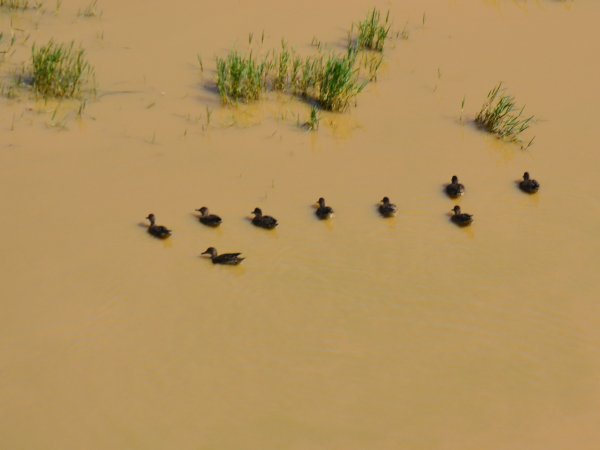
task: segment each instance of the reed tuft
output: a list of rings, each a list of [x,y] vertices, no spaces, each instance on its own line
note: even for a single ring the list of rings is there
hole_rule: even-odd
[[[39,9],[42,5],[42,3],[38,1],[22,0],[0,0],[0,7],[13,10],[23,10],[21,11],[32,9]]]
[[[518,136],[528,128],[534,116],[524,117],[523,115],[524,107],[519,109],[516,105],[514,98],[508,95],[504,95],[504,90],[501,82],[488,92],[487,99],[475,119],[476,124],[481,128],[503,139],[511,141],[519,141]]]
[[[32,46],[32,69],[31,78],[34,92],[39,96],[46,98],[52,97],[63,98],[79,97],[82,93],[93,74],[93,70],[85,57],[85,51],[81,48],[75,48],[74,43],[66,44],[60,44],[51,40],[48,44],[38,47]]]
[[[382,52],[390,30],[389,17],[389,11],[386,13],[385,20],[381,20],[381,12],[375,8],[366,16],[365,20],[361,21],[356,25],[358,32],[357,36],[354,35],[354,24],[352,27],[348,44],[349,48],[351,47]]]
[[[236,102],[241,101],[247,102],[259,99],[261,94],[266,87],[265,77],[267,72],[267,67],[265,62],[259,63],[254,60],[252,54],[246,57],[242,56],[236,51],[231,51],[226,58],[217,58],[217,86],[222,99],[224,103]]]

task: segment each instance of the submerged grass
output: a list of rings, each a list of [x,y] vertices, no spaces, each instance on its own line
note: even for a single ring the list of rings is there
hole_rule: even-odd
[[[325,65],[318,83],[318,94],[317,98],[321,106],[325,109],[332,111],[344,111],[364,88],[368,82],[360,82],[358,78],[358,69],[355,68],[356,58],[356,53],[350,49],[347,55],[342,57],[334,55],[330,55]]]
[[[366,16],[365,20],[361,21],[356,25],[358,33],[355,37],[354,32],[354,23],[352,26],[349,36],[348,48],[355,47],[358,49],[364,49],[382,52],[390,30],[389,17],[389,11],[386,13],[385,20],[381,21],[381,12],[375,8]]]
[[[217,58],[217,86],[222,99],[224,103],[243,101],[247,102],[259,99],[262,92],[265,88],[265,77],[267,70],[266,62],[258,63],[254,60],[252,54],[246,57],[241,55],[236,51],[231,51],[226,58]]]
[[[282,44],[282,48],[277,58],[277,70],[274,82],[274,89],[280,91],[284,91],[287,86],[288,82],[289,63],[290,63],[291,54],[287,47],[285,42],[283,40]]]
[[[282,40],[280,51],[268,51],[260,63],[253,56],[251,51],[246,57],[233,49],[225,58],[217,57],[217,87],[223,103],[249,102],[258,100],[264,92],[275,91],[303,97],[323,109],[331,111],[344,111],[354,102],[356,97],[370,81],[375,81],[383,59],[382,52],[390,30],[389,11],[382,21],[380,12],[376,9],[372,9],[365,20],[356,25],[358,32],[357,36],[353,36],[354,24],[349,36],[348,52],[343,55],[333,53],[323,54],[321,42],[314,38],[311,45],[318,48],[318,56],[300,56]],[[247,40],[250,47],[254,40],[252,32]],[[380,53],[359,52],[364,49],[376,51]]]
[[[500,138],[512,141],[519,141],[518,136],[528,128],[534,116],[523,117],[524,106],[520,109],[516,106],[514,98],[508,95],[504,95],[504,90],[501,82],[488,92],[487,99],[475,119],[476,124],[487,131],[496,135]]]
[[[319,110],[317,106],[313,105],[311,108],[310,119],[302,125],[304,129],[308,130],[309,131],[314,131],[318,130],[320,121],[320,117]]]
[[[19,10],[38,9],[42,6],[42,3],[38,1],[22,0],[0,0],[0,7],[3,8],[15,10]]]
[[[85,58],[85,51],[81,48],[75,48],[74,43],[66,44],[60,44],[51,40],[48,44],[40,47],[32,46],[32,68],[31,79],[34,91],[38,95],[44,98],[54,97],[61,98],[80,97],[93,73],[93,69]]]
[[[97,4],[98,0],[92,0],[90,4],[82,10],[78,10],[78,16],[83,17],[98,17],[102,15],[102,11],[98,8]]]
[[[226,58],[217,58],[217,87],[224,103],[247,102],[259,99],[262,93],[268,90],[273,90],[300,96],[314,100],[324,109],[332,111],[345,111],[368,82],[359,80],[359,69],[356,62],[356,52],[351,50],[344,56],[334,55],[301,58],[295,55],[284,43],[279,54],[272,53],[271,59],[266,58],[258,64],[251,55],[245,57],[233,50]]]

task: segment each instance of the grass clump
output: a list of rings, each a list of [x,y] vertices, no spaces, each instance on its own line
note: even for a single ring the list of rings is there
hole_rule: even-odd
[[[359,81],[359,70],[356,63],[356,52],[351,50],[344,56],[335,55],[299,58],[283,44],[281,53],[271,52],[271,58],[258,63],[253,59],[252,54],[246,57],[232,50],[226,58],[217,58],[217,88],[224,103],[247,102],[258,100],[264,91],[271,90],[297,95],[315,100],[323,109],[334,111],[344,111],[368,83]]]
[[[299,74],[295,79],[294,88],[296,94],[305,97],[309,97],[311,93],[320,81],[323,71],[323,57],[316,58],[312,57],[307,57],[300,63]]]
[[[476,124],[487,131],[494,134],[500,138],[512,141],[518,141],[519,134],[526,130],[535,116],[523,117],[524,106],[520,109],[516,106],[514,98],[508,95],[504,95],[504,90],[501,82],[488,92],[487,99],[475,119]]]
[[[0,7],[8,9],[17,10],[39,9],[42,5],[42,3],[37,1],[23,0],[0,0]]]
[[[231,102],[243,101],[247,102],[259,99],[260,95],[266,86],[265,78],[267,66],[265,62],[257,63],[253,58],[251,53],[248,57],[241,56],[237,51],[231,51],[226,58],[217,58],[217,87],[224,103]]]
[[[390,30],[389,17],[389,11],[387,12],[384,22],[381,21],[381,13],[375,7],[369,14],[368,12],[366,19],[357,24],[358,35],[354,37],[354,24],[352,25],[348,46],[360,49],[364,49],[382,52]]]
[[[83,17],[98,17],[102,15],[102,11],[98,8],[97,4],[98,0],[92,0],[90,4],[82,10],[78,10],[78,16]]]
[[[332,111],[344,111],[361,91],[366,86],[366,82],[359,82],[358,71],[355,67],[356,57],[356,53],[350,50],[347,55],[342,57],[334,55],[330,56],[322,70],[322,74],[318,74],[318,94],[317,99],[323,108]]]
[[[302,125],[304,126],[302,127],[309,131],[314,131],[318,130],[320,121],[320,117],[319,110],[317,106],[313,105],[311,108],[310,119]]]
[[[66,44],[59,44],[51,40],[48,44],[40,47],[32,46],[32,71],[31,78],[34,91],[37,95],[46,98],[51,97],[64,98],[79,97],[93,73],[93,69],[85,58],[85,51],[80,48],[75,48],[74,43]]]
[[[275,90],[284,91],[287,86],[288,82],[288,76],[291,54],[286,45],[282,40],[282,48],[277,58],[277,70],[273,86]]]
[[[356,25],[357,35],[353,36],[354,24],[350,30],[348,52],[344,55],[332,53],[324,54],[321,49],[321,42],[314,38],[311,45],[316,46],[319,52],[316,56],[300,56],[282,40],[280,51],[269,50],[261,62],[257,62],[250,51],[249,56],[245,56],[232,49],[225,58],[217,57],[217,88],[224,103],[248,102],[258,100],[264,92],[275,91],[298,96],[318,105],[321,109],[339,112],[345,111],[369,82],[376,81],[378,72],[383,62],[383,49],[390,30],[389,11],[382,21],[380,12],[376,9],[372,9],[365,20]],[[252,32],[248,39],[249,46],[254,41]],[[372,50],[380,53],[363,52],[359,50]]]

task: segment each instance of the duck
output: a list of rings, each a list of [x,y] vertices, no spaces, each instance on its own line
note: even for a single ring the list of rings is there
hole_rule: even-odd
[[[460,206],[456,205],[453,209],[454,214],[451,218],[452,221],[456,224],[460,226],[467,226],[471,224],[473,220],[473,216],[471,214],[463,213],[462,214]]]
[[[384,217],[388,218],[394,216],[396,212],[397,208],[395,204],[391,203],[390,202],[389,198],[387,196],[382,199],[378,208],[379,213]]]
[[[448,196],[452,198],[456,198],[464,194],[464,189],[465,191],[464,185],[458,182],[458,177],[454,174],[451,179],[451,183],[447,185],[445,189]]]
[[[209,211],[207,207],[203,207],[195,210],[201,213],[199,220],[202,224],[212,227],[216,227],[220,225],[222,221],[221,217],[217,215],[213,214],[209,214]]]
[[[219,255],[217,251],[214,247],[209,247],[206,251],[201,254],[204,255],[210,255],[213,264],[232,265],[238,265],[246,258],[238,256],[242,253],[227,253]]]
[[[334,211],[331,207],[325,205],[325,201],[323,197],[320,197],[317,202],[319,206],[317,208],[315,212],[316,216],[321,220],[324,220],[329,218],[333,215]]]
[[[535,193],[539,190],[540,186],[540,184],[535,180],[530,178],[530,176],[528,172],[524,172],[522,181],[520,181],[519,186],[521,190],[527,193],[531,194]]]
[[[151,212],[146,218],[151,223],[148,227],[148,233],[157,238],[162,239],[166,239],[171,235],[172,231],[165,227],[161,225],[155,225],[155,215]]]
[[[277,220],[270,216],[262,214],[262,210],[257,207],[251,212],[256,216],[252,220],[252,222],[255,226],[267,229],[271,229],[275,228],[278,224]]]

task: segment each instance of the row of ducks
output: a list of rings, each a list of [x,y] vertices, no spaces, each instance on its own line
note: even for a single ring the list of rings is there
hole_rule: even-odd
[[[540,184],[536,180],[531,178],[529,172],[524,172],[523,179],[519,182],[519,186],[521,190],[527,193],[532,194],[537,192],[540,188]],[[457,198],[464,194],[465,189],[464,185],[459,182],[458,178],[455,174],[451,179],[451,183],[446,186],[445,190],[448,196],[452,198]]]
[[[210,247],[201,255],[208,255],[214,264],[236,265],[242,262],[245,258],[240,256],[241,253],[228,253],[219,255],[215,247]],[[263,215],[261,208],[256,207],[252,212],[253,216],[252,221],[253,225],[267,229],[273,229],[279,224],[273,216]],[[157,238],[167,239],[173,232],[163,225],[156,225],[156,219],[154,214],[150,213],[146,218],[151,223],[148,227],[148,233]],[[222,221],[221,217],[210,213],[206,206],[195,210],[200,213],[199,220],[202,224],[211,227],[218,227]],[[469,226],[473,220],[473,215],[462,212],[460,206],[454,205],[451,221],[460,226]],[[450,198],[457,198],[463,195],[465,191],[464,185],[459,182],[458,177],[453,175],[449,184],[444,189]],[[535,193],[539,190],[540,184],[530,177],[529,173],[525,172],[519,186],[522,191],[531,194]],[[378,212],[385,218],[393,217],[397,210],[396,205],[390,202],[389,198],[385,196],[378,205]],[[315,213],[320,220],[329,219],[334,213],[334,209],[325,204],[325,200],[322,196],[317,202]]]

